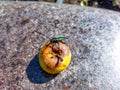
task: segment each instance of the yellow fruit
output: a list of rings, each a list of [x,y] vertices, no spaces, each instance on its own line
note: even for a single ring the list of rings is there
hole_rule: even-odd
[[[51,43],[49,40],[41,49],[41,51],[39,53],[39,62],[42,69],[46,72],[50,74],[56,74],[60,72],[66,68],[67,68],[70,62],[71,58],[71,52],[68,46],[64,43],[60,41],[59,41],[56,43]]]

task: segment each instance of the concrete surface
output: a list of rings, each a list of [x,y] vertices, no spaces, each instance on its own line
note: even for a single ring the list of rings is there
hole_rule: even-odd
[[[101,9],[87,7],[83,7],[68,5],[60,5],[47,3],[29,2],[0,2],[0,90],[120,90],[120,31],[120,13]],[[70,64],[68,68],[62,72],[56,75],[50,75],[46,73],[40,68],[37,55],[41,47],[48,39],[57,36],[64,36],[68,38],[65,41],[71,49],[72,53],[72,59]]]

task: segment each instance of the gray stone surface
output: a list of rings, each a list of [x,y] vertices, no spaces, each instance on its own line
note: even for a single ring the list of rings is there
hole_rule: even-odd
[[[67,5],[60,5],[47,3],[27,2],[0,2],[0,90],[67,90],[120,90],[120,13],[106,10],[87,7],[83,7]],[[67,37],[66,42],[70,47],[72,52],[72,57],[71,62],[68,68],[62,72],[57,75],[50,75],[44,72],[40,67],[38,63],[38,59],[37,55],[41,47],[48,39],[47,37],[51,38],[58,36],[63,36]]]

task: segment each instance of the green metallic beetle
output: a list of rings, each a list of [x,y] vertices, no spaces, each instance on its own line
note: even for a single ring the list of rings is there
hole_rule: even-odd
[[[49,40],[51,41],[49,42],[54,43],[58,43],[56,42],[61,41],[65,40],[65,37],[55,37]]]

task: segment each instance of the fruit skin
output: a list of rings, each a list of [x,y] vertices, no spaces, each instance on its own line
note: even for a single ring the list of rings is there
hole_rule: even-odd
[[[70,49],[68,55],[64,57],[62,62],[61,63],[61,64],[56,67],[52,69],[47,66],[46,65],[44,58],[42,54],[44,51],[47,45],[48,47],[49,43],[50,45],[51,43],[49,40],[42,48],[40,52],[39,53],[39,63],[42,69],[46,72],[50,74],[56,74],[62,71],[66,68],[67,68],[70,63],[71,59],[71,54]]]

